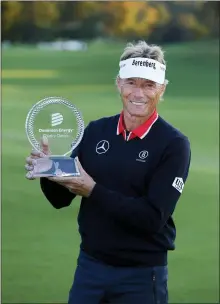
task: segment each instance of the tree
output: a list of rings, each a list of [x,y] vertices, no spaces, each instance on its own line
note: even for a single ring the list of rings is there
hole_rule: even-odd
[[[2,35],[4,40],[9,39],[13,41],[34,41],[39,38],[46,33],[46,30],[51,28],[55,24],[58,19],[59,15],[59,11],[57,8],[57,3],[52,1],[3,1],[2,4]]]
[[[15,20],[17,20],[20,18],[22,10],[22,3],[17,1],[13,1],[9,2],[10,1],[3,1],[5,2],[1,2],[2,24],[2,40],[3,40],[7,39],[8,33],[9,35],[11,29],[15,23]]]

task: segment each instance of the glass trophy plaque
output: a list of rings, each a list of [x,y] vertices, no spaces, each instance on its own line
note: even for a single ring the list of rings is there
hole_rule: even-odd
[[[33,171],[30,172],[33,178],[42,177],[52,177],[56,176],[65,177],[79,176],[80,174],[75,158],[70,156],[81,142],[84,132],[84,122],[81,114],[75,106],[66,99],[59,97],[49,97],[39,101],[33,106],[28,113],[26,118],[25,127],[27,137],[32,147],[37,151],[42,152],[41,141],[42,137],[46,137],[48,141],[49,154],[44,157],[36,158],[36,163],[33,167]]]

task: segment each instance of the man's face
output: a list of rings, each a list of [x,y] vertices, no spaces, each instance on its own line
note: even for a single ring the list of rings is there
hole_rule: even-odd
[[[122,79],[118,78],[117,83],[118,88],[122,99],[124,111],[127,111],[130,115],[134,116],[143,117],[147,116],[153,112],[157,105],[159,101],[161,95],[165,89],[165,85],[160,85],[152,81],[140,78],[134,78]]]

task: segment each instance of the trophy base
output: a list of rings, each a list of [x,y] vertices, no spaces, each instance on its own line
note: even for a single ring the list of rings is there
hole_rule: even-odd
[[[58,156],[49,156],[42,158],[36,159],[36,165],[34,166],[33,175],[34,178],[47,177],[75,177],[80,176],[80,172],[75,159],[70,157]]]

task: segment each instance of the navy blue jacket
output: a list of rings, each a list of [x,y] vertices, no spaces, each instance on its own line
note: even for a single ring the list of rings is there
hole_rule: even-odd
[[[127,141],[123,138],[122,134],[117,135],[116,132],[119,119],[119,115],[107,117],[91,122],[85,130],[83,139],[77,150],[72,154],[73,158],[77,154],[82,165],[86,172],[95,180],[96,184],[89,198],[82,198],[78,217],[79,231],[82,239],[81,249],[95,258],[108,264],[118,266],[158,266],[167,264],[167,251],[175,249],[176,230],[172,216],[178,200],[182,193],[188,174],[191,155],[190,144],[187,137],[159,116],[147,135],[141,139],[137,137]],[[41,187],[44,194],[51,204],[58,209],[70,205],[75,195],[65,188],[45,178],[41,178]]]

